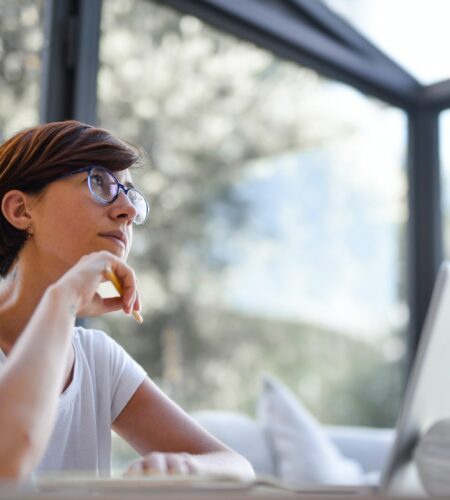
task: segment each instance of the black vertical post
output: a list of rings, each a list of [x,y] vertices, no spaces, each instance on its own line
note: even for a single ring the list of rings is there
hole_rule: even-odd
[[[408,245],[410,330],[408,356],[408,373],[412,365],[419,341],[421,331],[431,297],[434,282],[443,257],[441,210],[440,201],[439,117],[439,112],[429,106],[420,104],[409,112],[408,167],[409,205]]]
[[[41,86],[40,117],[41,122],[57,121],[68,119],[75,119],[92,124],[96,123],[96,100],[99,40],[101,12],[101,0],[46,0],[44,12],[44,31],[45,41],[43,55]]]
[[[40,105],[40,119],[41,123],[74,119],[91,124],[96,124],[96,115],[98,56],[101,14],[101,0],[46,0],[44,12],[44,34],[45,40],[42,61],[41,92]],[[77,325],[83,325],[85,320],[77,320]]]

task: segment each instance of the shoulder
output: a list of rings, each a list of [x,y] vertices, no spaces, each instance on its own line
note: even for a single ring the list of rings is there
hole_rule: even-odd
[[[80,357],[85,359],[89,367],[89,371],[95,379],[95,383],[99,393],[110,394],[112,403],[112,420],[114,420],[137,389],[147,376],[146,371],[113,339],[104,332],[100,330],[77,327],[74,330],[73,340],[75,348],[79,353]]]
[[[95,329],[88,329],[81,327],[74,327],[73,340],[75,348],[87,358],[90,364],[93,363],[96,365],[108,363],[113,371],[121,371],[126,369],[131,365],[136,365],[136,363],[124,349],[112,338],[103,331]]]
[[[89,329],[81,327],[75,327],[73,334],[73,344],[87,355],[90,353],[94,355],[108,355],[113,350],[119,347],[117,343],[109,336],[104,331],[95,329]]]
[[[83,346],[87,346],[97,344],[101,344],[108,343],[113,340],[105,333],[101,330],[93,329],[89,329],[82,327],[78,326],[74,327],[73,336],[73,340],[77,343]]]
[[[84,360],[91,373],[96,373],[96,377],[102,378],[108,374],[112,376],[117,370],[116,366],[123,364],[123,360],[127,355],[121,346],[102,330],[79,327],[75,327],[73,333],[73,343],[76,353],[77,359]]]

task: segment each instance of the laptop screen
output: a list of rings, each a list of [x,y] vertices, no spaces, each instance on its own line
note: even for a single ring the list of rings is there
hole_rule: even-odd
[[[396,436],[392,451],[381,478],[380,490],[390,495],[423,494],[412,454],[420,436],[426,432],[436,421],[450,416],[450,394],[442,390],[447,384],[442,382],[450,380],[450,262],[443,262],[438,274],[422,331],[417,353],[408,382],[402,406],[397,423]]]

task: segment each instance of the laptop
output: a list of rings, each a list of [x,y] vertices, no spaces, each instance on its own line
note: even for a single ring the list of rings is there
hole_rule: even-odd
[[[370,491],[387,496],[424,496],[425,492],[419,478],[413,454],[420,436],[424,433],[438,420],[450,417],[450,395],[443,391],[446,385],[443,381],[448,379],[450,374],[450,262],[446,261],[441,266],[434,287],[421,335],[417,353],[411,371],[397,422],[394,442],[389,457],[381,474],[379,486],[370,487]],[[319,487],[308,489],[308,493],[322,493],[326,494],[343,492],[368,495],[368,488],[359,486]]]
[[[450,396],[443,391],[443,380],[447,380],[449,374],[450,360],[450,262],[446,261],[441,266],[438,274],[422,331],[418,349],[408,382],[401,410],[397,422],[395,439],[390,456],[381,477],[380,486],[381,491],[390,495],[401,495],[419,493],[423,493],[421,487],[413,457],[413,452],[420,436],[428,430],[432,424],[441,419],[450,417]]]

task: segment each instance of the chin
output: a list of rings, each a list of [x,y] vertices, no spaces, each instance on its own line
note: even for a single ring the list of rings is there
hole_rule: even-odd
[[[123,261],[127,261],[126,260],[128,253],[126,250],[118,248],[115,246],[114,248],[110,247],[105,248],[107,247],[102,248],[102,250],[106,250],[108,251]]]
[[[128,253],[127,249],[123,246],[114,242],[110,242],[107,240],[101,244],[98,248],[95,249],[98,251],[108,251],[116,256],[122,260],[126,260]],[[94,251],[96,250],[91,250]]]

